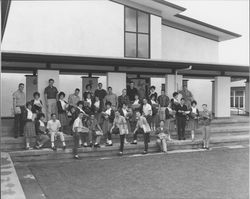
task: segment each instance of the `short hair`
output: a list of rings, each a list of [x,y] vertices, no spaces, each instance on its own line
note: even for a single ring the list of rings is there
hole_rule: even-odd
[[[174,97],[178,95],[178,92],[174,92],[173,94],[173,98]]]
[[[185,98],[181,98],[181,102],[183,99],[185,102]]]
[[[91,84],[88,84],[85,86],[86,90],[89,86],[91,88],[92,87]]]
[[[141,112],[137,110],[137,111],[134,112],[137,113],[141,114]]]
[[[64,92],[60,92],[58,95],[59,99],[60,97],[61,96],[65,97],[65,93]]]
[[[80,89],[78,88],[76,88],[75,91],[80,91]]]
[[[49,79],[49,82],[52,81],[54,82],[54,79],[50,78],[52,79]]]
[[[134,83],[133,81],[130,81],[130,85],[131,83],[135,84]]]
[[[81,110],[78,114],[79,117],[80,114],[84,114]]]
[[[107,105],[111,106],[112,104],[112,103],[108,101],[104,104],[107,106]]]
[[[155,91],[156,87],[155,86],[151,86],[150,89],[152,89],[152,87]]]
[[[125,105],[127,106],[128,105],[124,102],[123,101],[122,106]]]
[[[84,102],[82,101],[78,101],[77,104],[78,107],[81,103],[84,107]]]
[[[34,92],[33,95],[33,97],[37,96],[40,97],[40,93],[38,92]]]
[[[197,105],[197,103],[194,99],[191,103],[192,106],[194,104]]]
[[[19,86],[24,86],[24,83],[18,83],[20,84],[17,86],[21,87]]]
[[[207,108],[207,104],[202,104],[202,106],[206,106]]]
[[[102,83],[98,83],[98,85],[104,85]]]
[[[32,104],[29,100],[27,103],[26,101],[26,107],[30,106],[28,105],[32,106]]]
[[[52,112],[51,117],[56,116],[56,115],[57,114],[53,113]]]
[[[38,120],[43,117],[45,118],[45,114],[43,113],[39,113],[37,116],[37,118]]]
[[[112,89],[111,85],[110,87],[109,85],[108,89]]]

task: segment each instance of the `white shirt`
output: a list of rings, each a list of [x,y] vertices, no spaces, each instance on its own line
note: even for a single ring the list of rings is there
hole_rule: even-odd
[[[151,101],[152,104],[157,104],[156,101],[152,100]]]
[[[45,127],[45,125],[43,121],[39,120],[40,125],[41,127]]]
[[[122,109],[124,116],[125,117],[126,117],[128,112],[127,111],[126,109]]]
[[[92,100],[87,98],[86,101],[87,102],[88,102],[91,107],[92,103]]]
[[[59,120],[54,120],[56,121],[50,120],[49,120],[47,124],[47,129],[51,132],[58,132],[60,127],[61,127],[61,124]]]
[[[94,104],[95,107],[100,108],[100,101],[96,101]]]
[[[83,125],[82,120],[78,117],[77,117],[74,122],[73,125],[72,129],[74,133],[75,131],[76,133],[76,129],[77,127],[78,131],[82,131],[80,130],[83,129]]]
[[[110,116],[111,114],[111,108],[110,108],[106,110],[105,113]]]
[[[139,99],[135,100],[133,104],[135,105],[139,105]]]
[[[191,106],[192,110],[191,112],[196,114],[197,112],[197,108],[196,107],[192,107]]]
[[[65,101],[64,100],[60,100],[61,105],[63,110],[66,110],[66,105],[67,105]]]
[[[33,118],[33,114],[31,110],[27,109],[27,119],[32,120]]]
[[[40,99],[36,100],[35,98],[34,100],[34,104],[39,106],[40,105],[41,105]]]
[[[144,104],[143,107],[143,112],[145,116],[150,115],[152,115],[152,109],[151,105],[147,103],[148,104]]]

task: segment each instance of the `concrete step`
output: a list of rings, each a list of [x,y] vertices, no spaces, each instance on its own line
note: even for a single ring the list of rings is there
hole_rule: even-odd
[[[55,161],[59,160],[72,159],[72,149],[68,148],[64,151],[59,148],[56,152],[46,148],[38,150],[18,151],[14,151],[10,152],[12,160],[16,163],[23,163],[36,162],[50,160],[55,160]],[[97,149],[93,148],[79,148],[79,154],[82,158],[86,157],[90,158],[91,157],[101,157],[105,158],[117,155],[119,148],[119,144],[115,143],[112,147],[107,147],[103,146]],[[218,136],[211,139],[210,144],[211,148],[221,146],[235,145],[236,144],[249,145],[249,135],[243,135],[241,136],[231,136],[226,138]],[[168,151],[178,150],[193,149],[198,149],[202,147],[202,141],[203,140],[199,139],[192,142],[191,140],[180,141],[176,140],[170,141],[168,143]],[[142,153],[144,149],[144,143],[139,141],[137,145],[126,144],[124,148],[124,155],[138,154]],[[155,142],[151,141],[149,144],[149,153],[158,152],[159,150]]]

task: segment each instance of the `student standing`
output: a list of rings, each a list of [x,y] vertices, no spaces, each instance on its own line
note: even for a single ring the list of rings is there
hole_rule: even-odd
[[[123,155],[124,143],[125,139],[125,135],[128,134],[128,128],[126,120],[124,116],[121,116],[119,111],[117,109],[115,112],[115,116],[114,120],[113,125],[111,128],[111,133],[116,126],[119,130],[120,138],[120,150],[119,154],[122,155]]]
[[[87,84],[85,88],[86,88],[85,92],[83,94],[83,100],[86,100],[88,94],[90,94],[92,99],[93,95],[93,94],[91,90],[92,88],[91,84]]]
[[[25,123],[24,128],[24,132],[26,144],[26,150],[29,150],[30,149],[30,145],[31,139],[32,138],[36,136],[35,126],[33,120],[31,119],[33,119],[32,106],[31,102],[27,102],[26,105],[26,109],[24,113],[24,121]]]
[[[159,108],[159,114],[160,120],[165,120],[165,110],[168,106],[169,102],[169,97],[165,94],[165,90],[163,90],[162,89],[161,94],[158,98]]]
[[[46,130],[45,117],[46,116],[42,113],[39,113],[37,116],[36,123],[35,121],[36,137],[36,144],[35,148],[38,149],[42,148],[50,139]]]
[[[57,101],[58,117],[58,118],[60,122],[62,127],[61,130],[64,131],[65,131],[65,130],[69,123],[68,120],[68,110],[67,110],[69,105],[68,104],[64,99],[65,98],[65,94],[64,92],[60,92],[58,95],[59,100]]]
[[[118,99],[117,95],[112,92],[112,87],[108,87],[108,92],[104,99],[104,104],[109,101],[110,103],[111,101],[111,105],[113,110],[117,109],[118,105]]]
[[[182,98],[179,105],[177,105],[176,110],[177,127],[178,135],[178,139],[181,140],[185,140],[185,134],[186,118],[188,113],[187,106],[185,104],[185,100],[186,99]]]
[[[63,146],[63,150],[67,149],[66,148],[65,139],[62,131],[61,130],[61,125],[60,121],[56,118],[56,114],[54,113],[52,113],[51,116],[51,120],[49,120],[47,124],[47,128],[49,132],[51,139],[51,147],[55,152],[57,149],[54,143],[55,139],[55,137],[59,136]]]
[[[151,128],[154,132],[158,126],[157,126],[159,123],[159,113],[158,115],[159,109],[159,105],[155,97],[155,95],[152,95],[150,101],[149,105],[150,104],[152,108],[152,117]]]
[[[22,83],[21,82],[18,86],[18,90],[13,93],[13,104],[15,129],[14,133],[14,137],[17,138],[20,136],[23,136],[24,132],[24,121],[23,121],[25,109],[26,109],[25,105],[26,101],[26,96],[24,92],[24,84]]]
[[[47,120],[49,120],[51,116],[52,112],[53,113],[57,114],[57,96],[58,92],[57,88],[52,85],[54,85],[54,81],[53,79],[49,79],[49,86],[45,88],[44,93],[45,104],[47,109]]]
[[[129,111],[127,106],[128,105],[124,104],[122,106],[122,110],[121,108],[119,112],[120,114],[120,115],[124,117],[126,121],[127,125],[127,127],[128,131],[126,131],[125,138],[125,144],[129,143],[127,141],[127,139],[128,133],[131,132],[131,128],[130,121],[132,118],[132,112]]]
[[[105,97],[107,94],[106,90],[102,89],[102,85],[103,87],[102,83],[98,83],[98,87],[95,91],[94,95],[99,97],[100,101],[103,101]]]
[[[142,115],[146,118],[148,123],[149,123],[150,126],[152,122],[152,106],[149,104],[147,99],[145,97],[143,100],[142,113]]]
[[[131,103],[132,102],[135,100],[135,95],[139,94],[138,93],[138,90],[136,89],[133,81],[132,80],[127,88],[127,94]]]
[[[212,119],[212,115],[211,111],[208,110],[207,105],[208,104],[203,104],[202,106],[203,110],[200,113],[200,117],[202,126],[203,138],[203,148],[207,149],[208,151],[209,149],[210,133],[210,124]]]
[[[168,130],[170,138],[171,136],[171,131],[175,130],[174,129],[174,120],[176,112],[177,111],[172,110],[171,105],[172,107],[171,103],[169,103],[167,108],[165,110],[165,128]]]
[[[94,115],[99,125],[101,122],[101,113],[103,110],[104,106],[102,101],[100,101],[98,96],[95,96],[95,98],[92,104],[92,109],[91,107],[93,114],[94,112]]]
[[[110,146],[114,145],[112,143],[112,137],[110,129],[111,129],[114,119],[115,116],[114,111],[111,107],[111,103],[110,102],[106,102],[106,111],[105,109],[102,113],[103,119],[103,123],[102,127],[103,131],[107,138],[106,146]]]
[[[119,109],[122,108],[122,104],[127,104],[125,105],[130,106],[130,102],[129,98],[127,94],[127,90],[125,89],[122,90],[122,95],[118,97],[118,107]]]
[[[144,134],[144,150],[143,154],[147,154],[148,152],[148,145],[151,129],[145,117],[141,115],[141,113],[140,112],[136,112],[137,122],[136,128],[135,129],[133,133],[134,133],[133,142],[130,144],[137,144],[137,135],[140,134]]]
[[[191,137],[192,141],[194,141],[195,135],[194,136],[195,131],[198,127],[199,109],[198,111],[198,108],[195,106],[197,106],[197,102],[196,101],[192,101],[191,104],[191,108],[188,110],[190,110],[189,117],[188,125],[191,131]]]
[[[68,99],[69,109],[70,111],[72,107],[76,108],[77,106],[77,104],[80,100],[80,95],[79,97],[80,89],[78,88],[76,88],[74,93],[69,95]]]
[[[34,99],[31,100],[32,107],[32,111],[35,116],[33,117],[36,118],[36,115],[40,113],[42,113],[43,104],[40,98],[40,93],[38,92],[34,92],[33,95]]]

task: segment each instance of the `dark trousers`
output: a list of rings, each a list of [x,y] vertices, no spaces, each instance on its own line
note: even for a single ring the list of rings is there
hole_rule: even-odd
[[[134,134],[133,139],[136,140],[137,140],[137,135],[140,134],[144,134],[144,149],[146,151],[148,151],[148,144],[150,137],[150,133],[149,132],[145,133],[143,132],[145,131],[141,128],[139,128]]]
[[[20,136],[23,136],[24,132],[24,119],[23,121],[25,108],[26,107],[22,106],[20,107],[21,111],[21,114],[15,114],[14,119],[14,124],[15,128],[14,137],[16,138]]]
[[[177,117],[177,124],[178,138],[180,140],[185,140],[185,133],[186,119],[185,117]]]
[[[120,136],[120,152],[123,152],[124,146],[125,134],[121,135]]]
[[[81,140],[83,136],[82,133],[77,132],[73,132],[73,138],[74,142],[73,151],[73,155],[77,155],[78,154],[79,140],[80,138]]]

